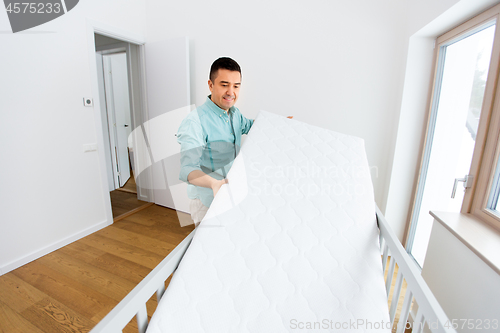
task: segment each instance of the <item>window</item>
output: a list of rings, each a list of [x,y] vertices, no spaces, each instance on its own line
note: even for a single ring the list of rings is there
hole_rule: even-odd
[[[407,246],[407,250],[419,265],[423,266],[433,220],[428,210],[443,211],[452,211],[474,214],[483,220],[500,228],[500,207],[498,203],[500,195],[500,93],[497,88],[500,53],[500,5],[494,7],[446,33],[436,40],[435,55],[435,70],[431,97],[429,105],[429,117],[419,176],[413,203]]]

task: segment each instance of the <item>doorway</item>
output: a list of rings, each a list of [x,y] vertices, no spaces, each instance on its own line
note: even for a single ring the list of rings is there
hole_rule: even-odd
[[[96,123],[99,159],[100,166],[103,171],[102,183],[104,192],[109,191],[111,182],[106,174],[111,169],[108,163],[112,158],[104,156],[109,136],[102,135],[108,123],[103,89],[99,89],[99,79],[96,56],[105,52],[126,52],[128,70],[131,114],[131,130],[129,152],[137,190],[137,199],[176,210],[179,216],[179,222],[183,221],[189,202],[187,195],[187,184],[179,180],[178,174],[180,153],[180,146],[177,142],[175,134],[184,113],[192,109],[190,94],[189,49],[189,38],[183,37],[153,41],[146,44],[144,36],[94,21],[88,20],[87,29],[92,85],[92,93],[97,99],[95,105],[98,112],[95,118]],[[110,196],[103,196],[107,219],[112,224],[113,218]]]
[[[140,209],[149,203],[139,197],[138,188],[134,174],[134,165],[128,141],[133,128],[133,119],[138,117],[133,115],[132,98],[132,82],[129,72],[129,66],[131,62],[130,43],[101,35],[95,34],[96,59],[101,110],[106,111],[101,113],[104,143],[104,153],[106,161],[106,168],[113,220],[116,220]]]

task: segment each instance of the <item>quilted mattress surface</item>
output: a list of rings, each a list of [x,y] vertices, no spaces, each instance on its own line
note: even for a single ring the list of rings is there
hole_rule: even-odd
[[[387,325],[389,319],[378,239],[373,191],[369,168],[362,139],[337,133],[267,112],[261,110],[228,175],[229,184],[222,187],[193,238],[192,242],[174,275],[148,327],[147,333],[176,332],[391,332]]]

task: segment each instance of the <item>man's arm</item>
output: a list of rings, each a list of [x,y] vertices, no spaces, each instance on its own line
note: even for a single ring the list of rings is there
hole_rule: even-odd
[[[203,136],[203,131],[200,123],[196,118],[193,120],[189,120],[185,119],[181,124],[178,130],[177,136],[177,140],[181,145],[181,170],[179,178],[181,180],[189,182],[191,184],[212,189],[215,196],[222,185],[228,182],[225,180],[218,180],[206,174],[201,170],[200,163],[204,143]]]
[[[239,113],[241,128],[241,133],[244,134],[248,134],[249,131],[252,126],[254,121],[253,119],[249,119],[245,117],[240,113],[242,112],[237,112]]]
[[[194,170],[188,174],[188,179],[189,183],[197,186],[204,187],[213,189],[214,198],[222,185],[228,183],[227,179],[218,180],[206,174],[200,170]]]

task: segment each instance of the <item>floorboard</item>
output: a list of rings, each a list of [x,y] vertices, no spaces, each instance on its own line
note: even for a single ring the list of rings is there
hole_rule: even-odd
[[[24,333],[28,332],[33,333],[43,333],[44,331],[38,328],[32,324],[22,316],[18,312],[14,310],[6,303],[4,303],[2,298],[0,301],[0,332],[11,333]]]
[[[119,301],[124,298],[127,294],[135,285],[134,283],[130,281],[117,276],[113,274],[86,263],[60,252],[56,251],[44,257],[39,259],[39,262],[48,267],[82,284],[95,290],[99,290],[100,293],[113,299]]]
[[[134,245],[114,240],[97,233],[92,234],[78,241],[80,241],[85,244],[115,255],[119,257],[136,263],[144,266],[150,269],[152,269],[165,257],[147,250],[144,250]]]
[[[43,332],[89,332],[95,324],[94,322],[82,316],[60,303],[50,298],[46,298],[23,311],[21,315],[33,325]]]
[[[105,308],[109,308],[116,303],[114,300],[104,295],[99,291],[86,286],[65,275],[58,272],[43,265],[36,260],[13,271],[13,274],[39,290],[49,295],[56,300],[64,304],[69,308],[89,318],[91,318],[98,312]]]
[[[122,258],[79,242],[75,242],[59,250],[60,252],[65,253],[73,257],[91,265],[137,284],[143,279],[145,278],[150,271],[147,267]]]
[[[113,216],[114,218],[119,216],[141,206],[148,203],[137,199],[137,194],[116,190],[110,192],[110,196]]]
[[[49,296],[48,295],[19,278],[13,274],[9,273],[0,277],[0,300],[6,304],[15,311],[19,313],[36,303]]]

